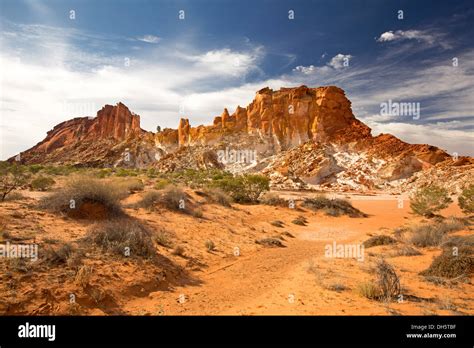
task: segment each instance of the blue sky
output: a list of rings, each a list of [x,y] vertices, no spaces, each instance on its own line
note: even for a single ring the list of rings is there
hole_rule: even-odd
[[[237,105],[245,106],[251,102],[256,91],[266,86],[276,89],[304,84],[312,87],[334,84],[344,89],[352,102],[354,114],[373,129],[373,134],[391,133],[408,142],[434,144],[452,153],[474,155],[474,6],[471,1],[288,1],[238,1],[216,0],[174,1],[169,0],[137,1],[128,0],[76,1],[0,1],[0,158],[11,156],[36,144],[55,124],[76,116],[93,116],[103,105],[122,101],[142,117],[142,129],[155,130],[156,126],[176,128],[180,117],[188,117],[192,125],[207,124],[226,107],[232,112]],[[420,103],[421,117],[381,115],[380,104],[388,101]],[[294,19],[289,18],[289,10],[294,11]],[[179,18],[180,11],[184,11],[184,19]],[[398,18],[401,9],[404,19]]]

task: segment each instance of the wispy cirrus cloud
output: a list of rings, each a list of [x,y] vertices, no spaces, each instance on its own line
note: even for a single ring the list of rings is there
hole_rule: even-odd
[[[161,40],[161,38],[157,36],[153,35],[145,35],[141,37],[137,37],[137,40],[140,41],[152,44],[156,44],[160,42]]]

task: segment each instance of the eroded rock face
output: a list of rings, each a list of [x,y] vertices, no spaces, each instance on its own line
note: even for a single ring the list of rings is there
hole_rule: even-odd
[[[213,124],[208,126],[191,127],[188,119],[182,119],[178,126],[178,146],[211,144],[225,135],[236,133],[242,133],[252,135],[258,134],[264,141],[275,144],[277,149],[284,150],[292,146],[301,144],[311,139],[319,142],[332,141],[339,141],[350,142],[370,135],[370,128],[356,119],[352,113],[350,101],[346,97],[343,90],[332,86],[328,87],[310,88],[303,86],[296,88],[281,88],[278,92],[268,88],[264,88],[257,92],[254,100],[245,109],[239,106],[231,116],[226,108],[221,115],[215,118]]]

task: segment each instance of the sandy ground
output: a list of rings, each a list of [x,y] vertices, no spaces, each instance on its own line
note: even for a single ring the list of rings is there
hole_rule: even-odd
[[[398,245],[381,246],[365,249],[363,261],[352,258],[332,258],[324,256],[326,244],[360,244],[372,235],[383,234],[392,235],[395,228],[420,223],[421,219],[411,215],[407,200],[400,208],[395,196],[349,196],[353,205],[369,215],[365,218],[331,217],[312,211],[259,205],[233,205],[232,209],[208,203],[202,205],[203,217],[199,218],[162,209],[151,212],[143,209],[125,209],[129,215],[141,220],[154,230],[166,230],[172,237],[173,244],[184,247],[184,255],[173,255],[173,248],[156,246],[161,259],[156,264],[139,258],[124,259],[95,250],[89,251],[83,263],[93,270],[87,285],[78,285],[76,272],[69,267],[37,267],[30,271],[19,271],[10,265],[7,259],[0,259],[2,271],[2,284],[0,288],[0,311],[5,314],[84,314],[95,315],[114,314],[137,315],[412,315],[438,314],[443,315],[474,315],[474,288],[471,282],[448,286],[430,283],[417,273],[430,266],[434,257],[440,254],[440,248],[420,248],[420,256],[393,256]],[[29,199],[13,202],[6,202],[0,205],[0,221],[2,228],[13,236],[36,242],[42,247],[46,241],[76,242],[85,235],[92,222],[78,221],[42,212],[34,208],[35,201],[48,193],[25,192]],[[393,266],[400,278],[403,298],[387,303],[366,299],[356,292],[358,284],[371,279],[370,267],[381,255]],[[255,240],[268,237],[281,237],[284,247],[266,247],[256,244]],[[455,204],[442,212],[443,216],[463,216]],[[301,214],[309,220],[306,226],[295,225],[291,222]],[[206,240],[212,240],[216,246],[214,251],[207,251],[205,245]],[[134,202],[140,197],[140,192],[128,198],[124,203]],[[269,223],[276,220],[283,221],[283,227],[276,227]],[[193,194],[193,200],[199,203],[202,198]],[[302,194],[294,192],[288,194],[297,198]],[[472,230],[465,230],[458,233],[472,234]]]

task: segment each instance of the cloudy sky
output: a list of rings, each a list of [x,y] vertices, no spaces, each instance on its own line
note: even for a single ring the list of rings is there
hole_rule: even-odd
[[[203,0],[185,1],[157,0],[153,1],[127,0],[78,1],[2,0],[0,4],[0,160],[33,146],[44,138],[48,130],[58,123],[77,116],[94,116],[103,105],[121,101],[141,117],[141,128],[155,131],[157,125],[176,128],[180,117],[187,116],[192,125],[207,124],[226,107],[232,112],[237,105],[246,106],[251,102],[256,91],[266,86],[276,89],[305,84],[309,86],[336,85],[344,89],[352,102],[354,114],[373,129],[373,134],[391,133],[408,142],[434,144],[452,153],[474,155],[474,27],[474,6],[472,1],[376,1],[327,0],[323,1],[255,0]],[[420,103],[420,117],[381,113],[381,103]]]

